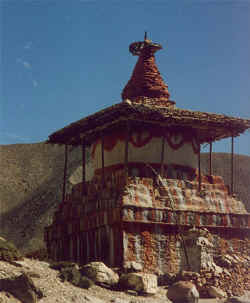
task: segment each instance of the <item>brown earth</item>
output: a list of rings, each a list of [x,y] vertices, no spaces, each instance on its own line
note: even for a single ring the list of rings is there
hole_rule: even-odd
[[[41,143],[36,143],[34,144],[20,144],[0,146],[0,167],[1,171],[0,180],[0,235],[11,241],[24,253],[36,250],[44,246],[43,237],[43,228],[51,223],[52,217],[58,203],[60,202],[62,194],[61,192],[63,179],[64,155],[64,146],[52,145]],[[235,165],[235,190],[250,212],[250,156],[236,155],[234,163]],[[77,148],[72,148],[69,153],[68,176],[70,176],[67,186],[69,189],[72,184],[80,182],[81,178],[81,151]],[[213,156],[213,174],[223,176],[226,184],[230,184],[230,154],[224,153],[215,153]],[[208,154],[202,154],[202,160],[201,162],[204,173],[208,172]]]

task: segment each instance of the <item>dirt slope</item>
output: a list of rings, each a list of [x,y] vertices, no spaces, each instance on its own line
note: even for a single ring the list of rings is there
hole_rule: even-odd
[[[52,215],[57,205],[61,199],[61,191],[63,178],[64,156],[64,146],[50,145],[43,143],[36,143],[34,144],[21,144],[0,146],[0,167],[1,171],[0,180],[0,234],[4,237],[15,243],[18,248],[24,252],[31,251],[43,246],[43,228],[51,222]],[[250,156],[237,155],[235,158],[235,190],[239,195],[250,211]],[[81,162],[81,152],[79,148],[72,148],[69,153],[68,174],[70,176],[68,186],[72,183],[80,182],[81,174],[80,170]],[[230,183],[230,154],[219,153],[213,155],[214,174],[221,175],[224,177],[226,183]],[[206,173],[208,165],[208,158],[207,154],[202,154],[202,168]]]

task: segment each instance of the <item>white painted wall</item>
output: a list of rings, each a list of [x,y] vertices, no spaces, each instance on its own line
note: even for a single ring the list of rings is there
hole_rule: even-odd
[[[129,141],[129,147],[128,158],[129,162],[137,162],[160,163],[161,159],[162,139],[158,137],[153,137],[147,144],[141,147],[136,147]],[[198,154],[195,154],[192,146],[191,142],[185,143],[178,149],[172,149],[169,145],[165,139],[164,164],[177,164],[190,167],[196,169],[198,166]],[[117,164],[124,163],[125,149],[125,142],[118,140],[114,148],[110,151],[104,150],[104,163],[105,167]],[[93,175],[88,170],[94,171],[97,169],[102,167],[101,146],[101,143],[99,142],[96,147],[95,151],[94,156],[87,167],[87,174],[89,176]],[[149,133],[145,132],[141,135],[147,137]],[[177,138],[177,141],[181,139],[182,138]],[[93,148],[92,144],[91,151]]]

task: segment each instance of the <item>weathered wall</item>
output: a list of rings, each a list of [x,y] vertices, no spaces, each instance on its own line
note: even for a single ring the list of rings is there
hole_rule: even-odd
[[[86,263],[93,260],[102,260],[112,266],[120,266],[126,261],[137,261],[143,264],[145,271],[152,271],[158,268],[164,272],[176,272],[185,267],[184,259],[180,239],[180,233],[184,230],[193,226],[210,228],[215,234],[222,233],[215,241],[215,251],[220,252],[227,244],[229,249],[236,251],[242,247],[241,242],[250,226],[250,216],[246,212],[242,203],[229,196],[221,178],[211,176],[207,180],[204,176],[202,185],[205,196],[201,197],[198,191],[198,181],[163,179],[165,187],[160,185],[155,178],[144,178],[134,177],[126,178],[122,171],[117,170],[103,188],[100,178],[87,183],[86,195],[82,195],[82,183],[73,187],[72,193],[60,206],[54,217],[53,224],[46,229],[45,237],[51,256],[58,260],[71,260]],[[177,226],[182,226],[180,231]],[[209,202],[210,208],[207,207]]]
[[[124,226],[123,237],[124,261],[135,261],[143,265],[144,271],[151,272],[177,273],[181,270],[190,270],[187,266],[183,243],[181,237],[188,228],[182,227],[178,228],[175,226],[167,226],[152,224],[138,224],[131,222]],[[229,254],[249,256],[250,248],[249,234],[246,230],[234,229],[211,229],[211,243],[213,247],[203,248],[196,246],[186,246],[190,265],[195,258],[195,264],[192,264],[191,270],[200,272],[200,270],[208,271],[212,269],[215,270],[214,265],[214,256]]]

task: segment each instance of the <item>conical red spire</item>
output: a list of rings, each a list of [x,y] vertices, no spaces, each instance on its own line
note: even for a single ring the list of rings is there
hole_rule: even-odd
[[[138,55],[139,57],[131,77],[127,84],[123,90],[122,95],[123,100],[129,99],[133,102],[142,103],[149,103],[157,105],[162,105],[166,106],[173,105],[175,102],[169,100],[170,95],[168,91],[168,86],[164,82],[156,65],[155,60],[154,53],[158,50],[163,48],[160,44],[156,44],[147,39],[146,34],[143,42],[136,42],[131,44],[129,50],[134,55]]]

